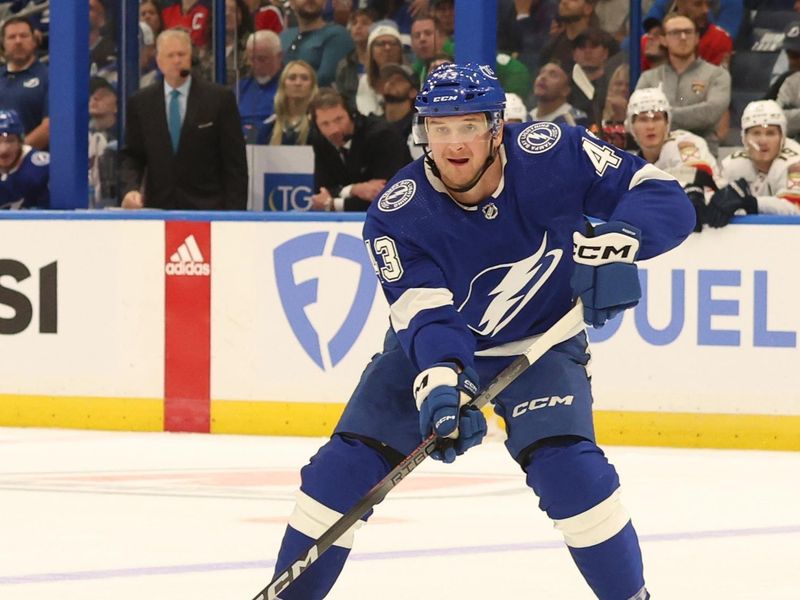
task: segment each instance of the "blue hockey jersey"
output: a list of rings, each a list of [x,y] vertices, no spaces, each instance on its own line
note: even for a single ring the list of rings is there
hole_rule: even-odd
[[[670,250],[686,238],[695,225],[695,212],[679,184],[669,175],[642,160],[600,140],[582,128],[541,122],[506,126],[500,155],[504,176],[495,192],[474,207],[458,204],[420,158],[399,171],[369,209],[362,234],[390,307],[390,321],[405,351],[420,371],[444,360],[455,360],[472,367],[475,353],[512,354],[513,343],[543,332],[568,311],[572,304],[573,231],[585,232],[585,215],[608,221],[622,221],[642,230],[638,259],[646,259]]]
[[[8,173],[0,173],[0,209],[33,208],[49,208],[49,170],[50,158],[48,152],[32,150],[29,146],[23,146],[23,158],[17,168]]]

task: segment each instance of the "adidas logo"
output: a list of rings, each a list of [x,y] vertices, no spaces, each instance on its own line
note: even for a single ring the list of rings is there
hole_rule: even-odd
[[[210,276],[210,265],[205,261],[194,236],[190,234],[172,255],[169,261],[165,266],[166,275]]]

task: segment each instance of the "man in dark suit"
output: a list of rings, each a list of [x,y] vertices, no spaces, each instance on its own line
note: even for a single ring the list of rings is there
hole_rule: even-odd
[[[365,211],[371,202],[401,167],[412,161],[405,140],[385,119],[371,115],[366,117],[348,110],[346,102],[334,88],[321,88],[310,102],[309,112],[320,135],[315,136],[313,144],[315,157],[314,184],[318,192],[311,197],[311,210],[340,211]]]
[[[156,61],[165,81],[144,88],[130,98],[126,118],[126,141],[122,154],[121,176],[124,208],[152,208],[190,210],[245,210],[247,203],[247,184],[248,176],[244,141],[234,94],[229,89],[191,77],[191,43],[189,35],[180,29],[162,31],[157,40]]]

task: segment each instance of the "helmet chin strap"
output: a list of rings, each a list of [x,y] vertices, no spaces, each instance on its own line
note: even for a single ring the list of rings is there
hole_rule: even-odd
[[[465,185],[458,187],[451,187],[446,184],[442,178],[439,170],[430,154],[429,147],[426,145],[423,151],[426,158],[426,162],[434,176],[439,179],[448,191],[458,193],[465,193],[472,189],[480,180],[484,174],[496,159],[499,149],[494,149],[494,135],[489,139],[489,153],[482,166],[474,177]]]

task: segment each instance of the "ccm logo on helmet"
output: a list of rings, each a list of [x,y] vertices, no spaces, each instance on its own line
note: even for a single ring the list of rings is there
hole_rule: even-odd
[[[438,96],[440,97],[435,97],[433,100],[434,103],[439,102],[451,101],[459,99],[458,98],[458,96]]]

